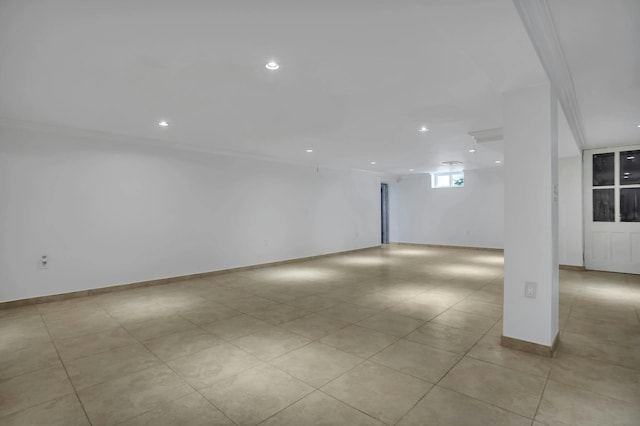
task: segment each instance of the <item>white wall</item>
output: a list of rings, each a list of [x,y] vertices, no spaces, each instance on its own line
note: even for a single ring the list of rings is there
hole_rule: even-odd
[[[28,130],[0,129],[0,302],[209,271],[349,250],[378,245],[380,236],[379,175],[363,172],[327,170],[261,161],[209,155],[117,142],[107,142]],[[39,258],[46,253],[50,260],[49,269],[39,269]]]
[[[558,241],[559,229],[559,198],[555,196],[558,186],[557,115],[557,100],[550,87],[545,85],[503,93],[505,181],[505,245],[503,336],[551,347],[558,333],[559,257]],[[536,288],[534,297],[525,297],[525,289],[528,282]]]
[[[391,228],[391,240],[397,242],[495,248],[503,248],[504,210],[504,183],[501,168],[490,169],[465,171],[465,183],[463,188],[446,188],[432,189],[430,175],[413,175],[402,178],[399,182],[394,182],[390,188],[390,217],[393,224]]]
[[[504,185],[502,169],[486,169],[465,171],[465,188],[431,189],[430,175],[420,175],[401,178],[400,182],[390,181],[390,233],[392,241],[417,243],[499,248],[503,248],[504,216]],[[582,198],[581,156],[559,159],[559,254],[560,264],[582,266],[583,239],[582,226]]]
[[[567,265],[584,266],[583,255],[583,227],[582,204],[582,160],[580,156],[559,159],[559,252],[560,264]]]

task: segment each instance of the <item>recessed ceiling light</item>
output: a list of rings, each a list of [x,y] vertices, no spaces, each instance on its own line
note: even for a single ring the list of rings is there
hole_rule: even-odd
[[[637,127],[640,128],[640,124],[638,124]]]
[[[163,120],[163,121],[158,122],[158,125],[162,127],[168,127],[168,122]]]
[[[629,179],[629,176],[624,176],[624,179]]]
[[[422,126],[421,128],[420,126],[419,132],[423,133],[429,131],[429,130],[426,126]]]
[[[473,148],[468,151],[471,153],[475,153],[476,151],[476,149],[473,149]]]
[[[271,70],[275,70],[279,69],[279,64],[275,61],[271,60],[273,61],[266,62],[268,63],[264,66],[268,69]]]
[[[313,149],[307,149],[306,152],[308,153],[312,153],[313,151]]]
[[[373,165],[378,164],[374,161],[373,161],[369,164]]]
[[[451,166],[456,166],[461,165],[464,163],[460,161],[445,161],[441,163],[444,165]]]
[[[627,156],[627,160],[631,160],[635,159],[635,156]]]
[[[496,164],[500,164],[503,162],[500,160],[496,160],[495,162]]]
[[[630,175],[630,172],[625,172],[624,175],[626,176]]]

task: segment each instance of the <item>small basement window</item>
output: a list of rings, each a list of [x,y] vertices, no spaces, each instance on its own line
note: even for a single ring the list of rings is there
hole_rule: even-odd
[[[464,171],[459,171],[457,172],[435,173],[431,174],[432,180],[432,188],[439,188],[464,187]]]

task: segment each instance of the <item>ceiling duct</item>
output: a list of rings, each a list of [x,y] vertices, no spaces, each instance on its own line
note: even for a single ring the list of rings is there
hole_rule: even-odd
[[[503,132],[503,128],[495,128],[491,129],[481,130],[475,131],[471,131],[467,133],[474,138],[477,143],[483,143],[503,140],[504,136]]]

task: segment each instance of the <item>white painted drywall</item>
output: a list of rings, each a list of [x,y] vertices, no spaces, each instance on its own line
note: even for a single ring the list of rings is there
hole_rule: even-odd
[[[0,133],[0,302],[250,265],[374,246],[380,244],[380,176],[367,172],[328,170],[256,160],[201,154],[122,142],[97,141],[70,135],[4,128]],[[49,255],[49,269],[39,269],[40,255]]]
[[[558,302],[559,298],[558,275],[558,198],[554,195],[558,189],[557,154],[557,100],[547,85],[504,93],[503,98],[505,153],[505,211],[504,244],[505,254],[503,335],[509,337],[550,347],[558,333]],[[525,298],[525,286],[527,282],[536,283],[537,293],[535,298]]]
[[[405,176],[390,185],[390,198],[391,240],[397,242],[493,248],[503,248],[504,210],[504,185],[502,168],[497,168],[465,171],[465,183],[463,188],[431,188],[431,177],[427,174]]]
[[[392,241],[431,244],[454,245],[476,247],[503,248],[504,216],[504,184],[502,168],[465,171],[465,188],[432,189],[429,175],[419,175],[402,177],[400,181],[390,180],[390,233]],[[582,254],[583,248],[581,189],[581,157],[576,157],[559,159],[559,254],[560,264],[579,266],[583,265]]]
[[[397,188],[399,183],[402,182],[401,178],[394,176],[383,180],[383,182],[388,183],[388,187],[389,209],[388,213],[389,225],[389,242],[399,242],[398,237],[400,234],[400,230],[398,217],[401,214],[400,205]]]
[[[582,160],[580,156],[564,158],[559,159],[559,258],[562,265],[584,266],[583,255],[583,227],[582,204]]]

